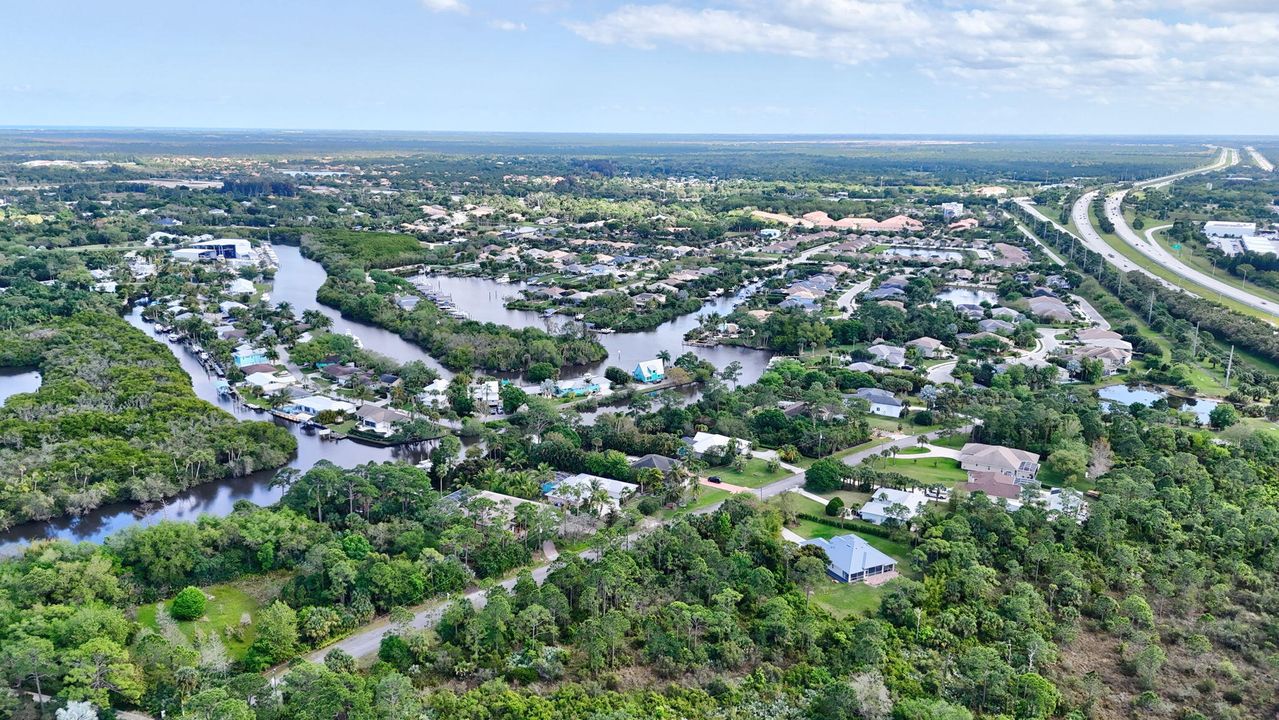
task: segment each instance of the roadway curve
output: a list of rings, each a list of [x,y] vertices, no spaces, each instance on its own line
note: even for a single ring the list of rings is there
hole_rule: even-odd
[[[1123,202],[1130,189],[1116,191],[1107,196],[1104,206],[1105,215],[1115,227],[1115,234],[1123,241],[1154,262],[1191,282],[1279,319],[1279,304],[1256,295],[1240,287],[1233,285],[1186,265],[1153,239],[1153,228],[1144,240],[1130,227],[1123,215]],[[1194,172],[1207,172],[1235,165],[1239,162],[1238,152],[1233,149],[1223,149],[1223,153],[1216,163]],[[1168,177],[1135,184],[1133,189],[1162,187],[1176,180],[1177,176]],[[1082,209],[1086,220],[1087,206]],[[1182,173],[1182,177],[1192,173]]]

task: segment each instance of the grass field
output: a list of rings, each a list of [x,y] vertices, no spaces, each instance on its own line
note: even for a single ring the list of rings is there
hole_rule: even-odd
[[[671,509],[664,509],[658,516],[665,519],[669,519],[692,512],[699,509],[707,507],[727,499],[733,494],[727,490],[703,487],[697,500],[683,507],[678,507]]]
[[[757,458],[752,458],[747,462],[744,470],[738,471],[730,467],[718,467],[710,468],[705,471],[705,476],[716,476],[722,479],[725,483],[752,488],[757,488],[793,474],[781,467],[775,472],[769,472],[767,461]]]
[[[876,469],[898,473],[927,484],[939,483],[948,486],[952,486],[957,483],[966,482],[967,474],[961,469],[958,460],[941,457],[912,459],[900,458],[890,458],[877,464]]]
[[[225,629],[239,626],[244,615],[251,617],[262,607],[272,601],[288,578],[287,574],[278,574],[250,576],[234,582],[209,586],[202,589],[208,598],[204,617],[191,621],[177,621],[177,627],[189,641],[195,641],[197,630],[215,633],[222,640],[232,658],[241,659],[256,635],[251,622],[239,639],[224,634]],[[137,620],[140,625],[155,630],[160,630],[156,619],[157,609],[155,603],[138,607]],[[171,599],[163,600],[167,607]]]
[[[953,449],[960,449],[971,440],[968,433],[958,433],[943,436],[931,441],[930,444]]]
[[[879,586],[869,586],[863,583],[853,583],[849,584],[837,583],[832,580],[813,591],[812,600],[832,614],[836,618],[843,618],[851,616],[869,616],[877,611],[885,591],[899,581],[893,580]]]

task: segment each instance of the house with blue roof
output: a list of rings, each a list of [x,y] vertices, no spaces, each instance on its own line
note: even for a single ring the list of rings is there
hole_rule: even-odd
[[[664,380],[664,362],[659,358],[641,362],[637,364],[632,373],[633,376],[637,381],[645,383],[657,383]]]
[[[845,583],[862,582],[876,585],[897,576],[896,562],[893,558],[871,546],[865,539],[853,534],[835,536],[829,539],[815,538],[804,541],[802,545],[819,547],[826,552],[828,559],[827,573],[836,581]]]

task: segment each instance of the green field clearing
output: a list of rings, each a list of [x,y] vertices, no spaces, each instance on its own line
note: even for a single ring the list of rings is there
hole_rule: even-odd
[[[259,609],[273,600],[288,578],[287,574],[277,573],[272,575],[250,576],[231,583],[213,585],[202,588],[207,598],[205,617],[191,621],[177,621],[176,625],[188,641],[195,641],[198,629],[215,634],[220,638],[233,658],[241,660],[256,636],[251,621],[239,637],[227,633],[226,629],[239,627],[244,616],[252,617]],[[159,625],[156,618],[157,608],[154,603],[137,608],[137,622],[143,627],[159,631]],[[163,601],[167,607],[171,597]]]

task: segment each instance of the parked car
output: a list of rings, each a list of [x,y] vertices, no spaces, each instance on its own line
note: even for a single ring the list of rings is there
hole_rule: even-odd
[[[718,484],[722,483],[721,477],[717,476],[710,476],[706,479],[711,483]]]

